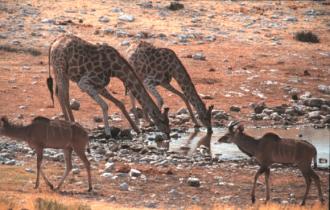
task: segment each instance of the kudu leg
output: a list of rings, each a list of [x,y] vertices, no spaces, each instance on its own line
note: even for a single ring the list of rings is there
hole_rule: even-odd
[[[41,170],[40,172],[45,182],[50,188],[51,190],[55,190],[54,189],[53,183],[52,185],[51,183],[46,176],[43,171],[41,167],[40,171]]]
[[[108,90],[106,89],[102,89],[100,92],[101,95],[107,99],[113,102],[122,112],[126,118],[129,122],[131,126],[134,130],[135,132],[140,133],[140,131],[136,124],[133,121],[129,115],[123,103],[110,94]]]
[[[269,184],[270,170],[268,167],[265,171],[265,176],[266,190],[266,202],[270,200],[270,189]]]
[[[323,203],[324,201],[324,200],[321,188],[321,182],[319,177],[315,172],[315,171],[311,169],[311,175],[314,180],[318,190],[319,198],[320,202]]]
[[[252,203],[255,203],[255,195],[256,183],[258,179],[259,176],[263,173],[264,173],[267,168],[268,167],[261,166],[258,170],[254,178],[253,189],[252,187],[251,195],[251,199]]]
[[[305,205],[306,200],[309,192],[312,179],[311,180],[311,175],[310,170],[306,170],[308,171],[302,171],[304,178],[305,178],[306,186],[305,195],[304,193],[303,199],[301,205]]]
[[[55,190],[59,190],[62,185],[63,184],[65,179],[68,175],[72,169],[72,149],[63,149],[64,155],[64,157],[66,165],[65,171],[63,176]]]
[[[89,184],[88,192],[92,191],[92,185],[91,174],[91,170],[90,163],[87,158],[84,150],[86,149],[83,148],[74,148],[75,153],[78,155],[78,156],[83,162],[87,172],[88,180],[88,186]]]
[[[193,112],[190,104],[184,94],[177,90],[170,84],[165,84],[167,85],[161,85],[165,88],[171,92],[179,96],[184,102],[187,107],[188,110],[190,114],[192,120],[195,125],[195,127],[201,127],[197,120],[196,119]]]
[[[36,148],[37,158],[37,174],[35,186],[34,188],[37,189],[39,187],[40,181],[40,175],[41,167],[43,156],[43,150],[42,148],[38,148],[37,150]]]

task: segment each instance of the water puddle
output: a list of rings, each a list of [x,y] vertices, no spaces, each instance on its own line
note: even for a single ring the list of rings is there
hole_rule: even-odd
[[[231,143],[217,143],[218,139],[224,135],[227,131],[227,127],[223,129],[219,128],[213,128],[213,134],[207,134],[205,130],[196,131],[193,128],[186,133],[179,133],[179,138],[172,138],[170,142],[160,143],[150,143],[160,147],[167,148],[171,152],[176,152],[184,155],[191,156],[196,150],[198,148],[202,146],[208,148],[212,156],[224,160],[237,160],[248,159],[249,157],[240,151],[236,145]],[[318,167],[323,168],[329,168],[330,133],[330,129],[317,129],[310,127],[300,127],[296,128],[292,127],[293,128],[245,128],[245,132],[250,135],[258,138],[269,132],[273,132],[284,138],[291,138],[295,139],[306,140],[311,143],[316,147],[318,154],[317,158],[318,160]]]

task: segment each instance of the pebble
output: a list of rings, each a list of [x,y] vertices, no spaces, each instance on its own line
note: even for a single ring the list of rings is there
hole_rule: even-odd
[[[129,173],[130,176],[133,177],[140,177],[142,173],[138,170],[136,169],[131,169]]]
[[[129,189],[129,185],[125,182],[123,183],[121,183],[119,187],[120,189],[120,190],[124,191],[128,191]]]
[[[79,110],[80,106],[80,102],[79,101],[75,99],[71,99],[70,102],[70,108],[73,110]]]
[[[206,58],[204,54],[200,52],[193,54],[192,57],[194,60],[206,60]]]
[[[133,15],[125,14],[121,15],[118,17],[119,20],[129,22],[133,22],[135,19]]]
[[[107,23],[111,20],[109,18],[105,16],[101,16],[100,18],[99,16],[99,22],[106,23]]]
[[[114,170],[115,164],[112,162],[107,162],[105,165],[104,173],[105,172],[110,172]]]
[[[197,178],[193,177],[189,177],[187,181],[188,185],[194,187],[200,187],[200,180]]]
[[[330,86],[322,85],[318,85],[318,90],[323,93],[328,94],[330,94]]]

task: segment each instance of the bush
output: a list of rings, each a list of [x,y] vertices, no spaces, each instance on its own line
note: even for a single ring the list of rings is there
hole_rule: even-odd
[[[300,31],[302,32],[297,32],[295,35],[295,39],[302,42],[317,43],[321,42],[320,41],[318,37],[318,36],[313,33],[309,31],[308,32],[304,31]]]

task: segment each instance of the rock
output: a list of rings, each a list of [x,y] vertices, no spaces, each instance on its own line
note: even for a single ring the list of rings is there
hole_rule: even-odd
[[[99,116],[94,116],[93,118],[94,122],[98,123],[103,122],[103,118]]]
[[[125,14],[121,15],[118,17],[119,20],[129,22],[133,22],[135,19],[133,15]]]
[[[185,114],[189,114],[189,113],[188,109],[183,107],[184,108],[180,108],[176,113],[178,115]]]
[[[213,116],[214,119],[217,120],[228,120],[229,118],[228,114],[224,112],[217,112],[219,113],[215,113]]]
[[[119,187],[121,191],[128,191],[129,189],[129,185],[125,182],[121,184],[120,185]]]
[[[206,60],[206,58],[203,53],[199,52],[194,54],[193,53],[192,58],[195,60]]]
[[[240,107],[236,106],[231,106],[230,109],[230,111],[235,112],[240,112],[241,108],[240,110]]]
[[[266,107],[265,103],[263,101],[262,103],[254,104],[252,104],[252,108],[253,108],[255,113],[258,114],[262,113],[262,112]]]
[[[199,94],[202,99],[210,100],[214,99],[214,97],[210,95]]]
[[[80,102],[79,101],[75,99],[71,99],[70,102],[70,108],[73,110],[79,110],[80,106]]]
[[[110,10],[114,13],[121,13],[122,11],[122,9],[121,8],[117,8],[115,7]]]
[[[308,119],[311,120],[317,119],[321,119],[321,112],[319,111],[311,111],[313,112],[309,112],[308,115]]]
[[[176,1],[172,2],[171,2],[169,6],[167,6],[167,9],[174,11],[179,10],[184,8],[184,5],[178,2],[174,2]]]
[[[107,162],[105,165],[104,173],[105,172],[109,172],[113,171],[115,164],[112,162]]]
[[[275,112],[271,114],[270,117],[272,120],[278,121],[282,119],[282,117],[276,112]]]
[[[55,20],[53,19],[44,19],[40,21],[42,22],[40,23],[54,24],[55,22]]]
[[[26,66],[22,66],[22,70],[30,70],[31,68],[32,67]]]
[[[136,169],[131,169],[129,173],[130,176],[133,177],[140,177],[142,173],[138,170]]]
[[[187,181],[188,185],[194,187],[200,187],[200,180],[197,178],[193,177],[189,177]]]
[[[324,103],[324,100],[319,98],[308,98],[304,100],[303,103],[304,105],[312,107],[316,107],[320,108]]]
[[[34,170],[30,168],[25,168],[25,171],[29,173],[34,173]]]
[[[330,124],[330,114],[329,114],[325,116],[322,121],[323,124]]]
[[[318,90],[323,93],[328,94],[330,94],[330,86],[322,85],[318,85]]]
[[[101,16],[100,18],[99,16],[99,22],[106,23],[107,23],[111,20],[109,18],[105,16]]]
[[[110,178],[114,177],[113,176],[113,174],[111,173],[103,173],[102,172],[101,177]]]
[[[15,165],[16,164],[16,160],[12,159],[12,160],[5,161],[4,164],[7,165]]]
[[[284,20],[288,22],[296,22],[299,20],[297,18],[293,16],[290,16],[284,19]]]
[[[127,40],[125,40],[121,42],[121,46],[130,46],[130,42]]]
[[[80,173],[80,169],[78,168],[73,168],[72,171],[73,175],[74,173],[75,175]]]
[[[204,37],[203,40],[206,41],[212,42],[216,40],[216,36],[212,35],[211,35]]]

